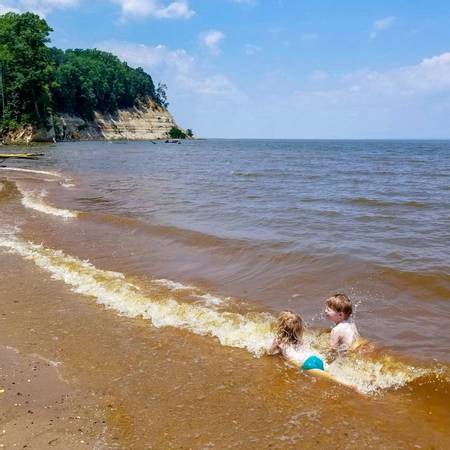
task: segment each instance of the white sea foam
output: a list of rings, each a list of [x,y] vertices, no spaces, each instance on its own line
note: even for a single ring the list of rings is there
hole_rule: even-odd
[[[185,303],[169,298],[162,300],[153,299],[138,286],[128,281],[123,273],[101,270],[90,263],[67,255],[59,250],[54,250],[10,236],[0,234],[0,246],[33,262],[39,267],[51,274],[53,279],[65,282],[74,292],[95,298],[97,302],[130,317],[140,316],[151,321],[155,327],[169,326],[186,329],[197,334],[215,336],[222,345],[243,348],[257,356],[264,354],[272,342],[273,336],[271,329],[274,317],[267,313],[253,313],[243,314],[215,310],[204,305]],[[427,374],[428,370],[409,366],[388,355],[380,360],[372,361],[360,358],[346,358],[331,364],[327,370],[342,382],[356,386],[361,392],[369,393],[388,388],[397,388],[418,377]],[[314,349],[315,334],[311,332],[305,336],[305,347]]]
[[[225,299],[212,295],[208,293],[198,293],[200,290],[193,286],[187,285],[167,279],[156,279],[152,281],[153,283],[171,290],[174,291],[192,291],[192,295],[207,306],[214,307],[224,304],[229,298]]]
[[[74,183],[70,182],[66,181],[68,182],[63,182],[59,183],[62,184],[60,185],[66,188],[72,188],[76,186]]]
[[[208,293],[207,294],[199,295],[196,297],[204,303],[209,306],[216,306],[223,305],[227,299],[225,299],[215,296],[212,295]]]
[[[20,193],[21,192],[22,196],[21,203],[26,207],[40,212],[46,214],[48,214],[68,219],[71,218],[76,218],[79,212],[66,209],[57,208],[48,204],[43,200],[43,196],[39,196],[25,191],[19,188]]]
[[[60,183],[63,187],[67,188],[71,188],[76,186],[71,178],[64,178],[64,175],[57,172],[30,169],[11,167],[1,167],[0,170],[20,172],[25,173],[29,173],[54,177],[53,179],[45,179],[46,182],[55,181],[54,178],[63,179]]]
[[[221,344],[235,347],[246,348],[251,352],[257,355],[261,355],[271,343],[270,322],[265,314],[255,314],[244,316],[240,314],[230,312],[220,313],[202,306],[178,302],[173,299],[155,301],[150,298],[137,286],[127,281],[122,273],[100,270],[88,262],[71,257],[58,250],[52,250],[42,246],[12,238],[0,238],[0,245],[25,258],[33,261],[36,265],[50,273],[52,278],[63,281],[71,286],[72,290],[77,293],[93,297],[101,304],[114,309],[125,315],[132,317],[140,316],[151,321],[156,327],[169,326],[188,329],[197,334],[205,335],[209,334],[218,338]]]
[[[191,286],[185,285],[181,283],[166,279],[156,279],[151,281],[154,283],[167,288],[171,290],[188,290],[195,289]]]
[[[32,173],[36,174],[47,175],[59,178],[62,178],[62,175],[56,172],[38,170],[21,168],[9,167],[1,167],[0,170],[10,171],[14,171],[28,173]]]

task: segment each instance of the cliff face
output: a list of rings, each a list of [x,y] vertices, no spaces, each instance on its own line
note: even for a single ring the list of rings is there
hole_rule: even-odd
[[[30,125],[9,133],[4,138],[7,143],[16,144],[35,142],[50,142],[54,140],[146,140],[167,139],[171,127],[178,127],[172,116],[168,111],[149,99],[145,105],[124,110],[119,110],[116,115],[96,113],[93,121],[87,122],[79,117],[64,114],[53,116],[53,126],[46,129],[34,127]]]

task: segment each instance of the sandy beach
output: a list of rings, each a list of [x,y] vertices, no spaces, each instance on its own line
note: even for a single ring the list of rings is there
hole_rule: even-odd
[[[0,448],[52,448],[63,449],[102,448],[103,436],[102,429],[106,428],[100,411],[89,405],[89,398],[64,381],[57,366],[54,362],[46,360],[37,354],[21,354],[17,349],[10,347],[0,347],[1,369],[0,380],[4,391],[0,400],[2,409],[1,418],[1,427]]]

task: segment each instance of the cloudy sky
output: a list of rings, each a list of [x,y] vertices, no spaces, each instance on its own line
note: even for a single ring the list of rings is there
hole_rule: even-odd
[[[92,0],[0,0],[0,12],[33,10],[45,17],[53,28],[52,45],[62,48],[82,48],[95,47],[113,52],[133,66],[142,66],[155,80],[167,83],[171,111],[180,125],[203,137],[304,138],[450,138],[450,1],[446,0]]]

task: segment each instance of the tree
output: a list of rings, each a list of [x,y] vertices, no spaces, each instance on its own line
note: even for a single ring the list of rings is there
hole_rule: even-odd
[[[119,109],[132,107],[149,98],[156,99],[155,89],[151,76],[144,72],[142,68],[133,69],[112,54],[94,49],[82,50],[67,50],[61,54],[61,50],[53,49],[53,58],[57,66],[55,76],[55,84],[52,92],[56,111],[74,114],[89,120],[93,118],[94,112],[115,113]]]
[[[159,82],[156,91],[156,101],[163,107],[167,109],[169,105],[168,101],[167,100],[167,85],[163,83]]]
[[[52,30],[44,20],[32,13],[17,14],[8,13],[0,17],[0,131],[8,131],[21,124],[48,125],[54,112],[74,114],[88,120],[92,120],[96,111],[114,114],[120,109],[129,108],[147,103],[149,98],[163,106],[168,106],[165,84],[159,83],[157,91],[150,75],[141,68],[133,69],[112,54],[95,49],[82,50],[78,49],[64,51],[46,46],[49,41],[49,34]]]
[[[2,77],[2,100],[0,104],[1,112],[1,126],[2,130],[13,127],[19,123],[37,122],[41,124],[45,123],[50,105],[49,86],[54,68],[51,63],[49,50],[46,44],[49,40],[48,36],[52,30],[44,20],[32,13],[17,14],[13,13],[8,13],[0,17],[0,65]]]
[[[169,132],[169,134],[170,138],[175,139],[185,139],[186,137],[186,133],[185,133],[180,129],[176,127],[172,127]]]
[[[193,137],[194,133],[193,133],[192,129],[187,128],[189,129],[186,130],[186,135],[191,138]]]

